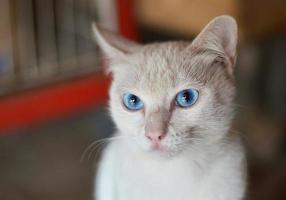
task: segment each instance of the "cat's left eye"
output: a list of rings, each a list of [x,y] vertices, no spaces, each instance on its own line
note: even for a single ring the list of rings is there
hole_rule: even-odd
[[[123,103],[127,109],[134,111],[142,109],[144,106],[144,104],[142,100],[137,96],[133,94],[128,93],[123,95]]]
[[[175,99],[176,105],[177,105],[184,108],[192,106],[197,100],[199,95],[199,92],[197,90],[193,89],[187,89],[182,91],[177,94]]]

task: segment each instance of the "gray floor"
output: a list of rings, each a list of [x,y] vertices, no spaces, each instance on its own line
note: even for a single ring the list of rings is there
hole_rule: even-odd
[[[92,141],[107,136],[112,132],[113,126],[108,117],[104,109],[94,110],[66,119],[39,126],[39,127],[2,137],[0,137],[0,200],[7,200],[87,200],[91,199],[92,190],[92,186],[95,164],[94,160],[95,154],[92,154],[92,158],[88,159],[88,154],[81,162],[81,157],[84,151]]]

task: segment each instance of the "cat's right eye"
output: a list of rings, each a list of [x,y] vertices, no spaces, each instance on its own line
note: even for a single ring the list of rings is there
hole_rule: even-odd
[[[136,111],[142,109],[144,107],[144,103],[143,102],[140,98],[133,94],[127,93],[123,95],[123,103],[127,109],[134,111]]]

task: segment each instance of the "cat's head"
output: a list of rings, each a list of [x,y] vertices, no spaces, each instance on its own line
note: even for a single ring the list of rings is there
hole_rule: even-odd
[[[132,42],[98,28],[94,25],[95,38],[108,59],[108,70],[114,75],[110,92],[110,109],[112,117],[120,133],[134,146],[150,152],[160,152],[167,155],[174,155],[187,149],[196,149],[203,145],[213,145],[225,137],[229,129],[233,114],[233,101],[235,93],[233,70],[236,57],[237,27],[235,20],[228,16],[220,16],[211,21],[192,42],[171,42],[142,45]]]

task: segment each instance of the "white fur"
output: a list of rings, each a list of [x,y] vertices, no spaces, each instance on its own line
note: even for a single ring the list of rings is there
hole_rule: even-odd
[[[113,73],[113,80],[110,92],[110,112],[118,130],[112,141],[104,151],[98,170],[96,179],[95,196],[96,200],[238,200],[243,199],[245,191],[245,165],[244,152],[239,139],[230,129],[234,109],[233,102],[235,87],[233,83],[233,65],[231,61],[235,60],[236,37],[236,23],[231,17],[223,16],[213,20],[191,44],[180,42],[159,43],[142,46],[117,38],[115,40],[104,37],[94,25],[95,34],[99,44],[110,60],[109,70]],[[151,143],[145,135],[145,128],[150,123],[162,123],[166,128],[166,136],[161,142],[164,150],[159,151],[151,149]],[[192,107],[184,109],[174,106],[174,99],[177,93],[187,88],[193,88],[199,91],[199,99]],[[127,92],[135,94],[144,102],[144,110],[133,112],[127,110],[122,104],[122,96]]]
[[[198,152],[187,151],[180,155],[171,159],[163,159],[155,158],[143,153],[135,151],[122,141],[111,143],[104,153],[104,158],[101,162],[97,177],[96,200],[172,200],[176,199],[185,200],[237,200],[243,198],[245,188],[244,161],[241,148],[235,143],[229,144],[222,148],[215,150],[206,146]]]

